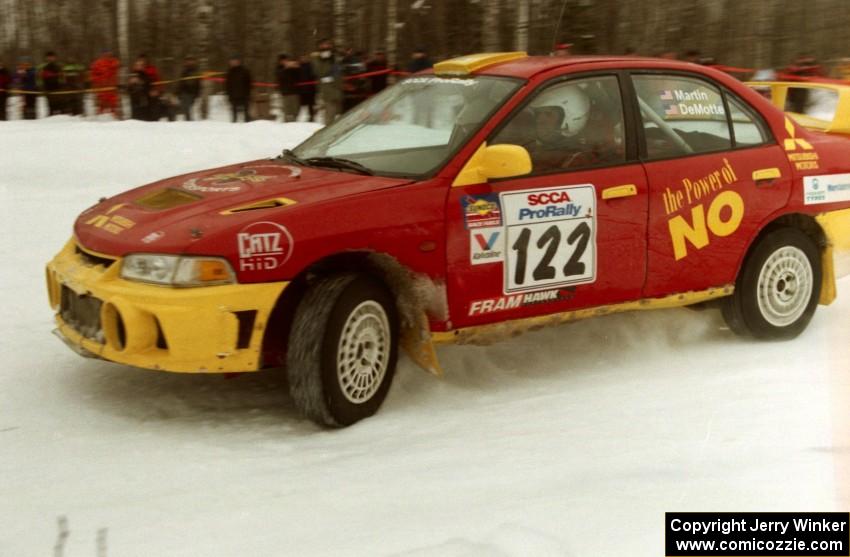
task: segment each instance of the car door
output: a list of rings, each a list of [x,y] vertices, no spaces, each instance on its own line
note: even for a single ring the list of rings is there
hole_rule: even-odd
[[[646,269],[647,181],[631,136],[631,110],[624,111],[622,81],[617,75],[592,75],[553,81],[531,94],[488,139],[488,144],[511,144],[525,146],[532,159],[532,173],[523,176],[451,188],[447,201],[447,288],[453,328],[573,310],[639,298]]]
[[[644,296],[653,297],[731,284],[735,281],[738,265],[754,235],[769,216],[786,205],[790,195],[792,174],[783,149],[778,145],[758,112],[727,89],[701,76],[677,73],[635,73],[632,77],[641,119],[642,153],[649,182],[648,272]]]

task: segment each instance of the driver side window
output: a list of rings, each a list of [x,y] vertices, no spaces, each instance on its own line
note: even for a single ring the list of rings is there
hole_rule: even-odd
[[[562,82],[545,88],[528,103],[512,115],[506,125],[489,140],[488,144],[508,144],[519,145],[527,149],[531,157],[533,175],[621,163],[625,161],[625,137],[621,97],[618,81],[615,76],[599,76]]]

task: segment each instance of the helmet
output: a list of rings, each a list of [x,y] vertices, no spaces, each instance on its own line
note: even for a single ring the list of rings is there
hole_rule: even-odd
[[[577,84],[569,84],[564,86],[554,87],[542,93],[533,103],[535,109],[542,110],[549,107],[556,107],[562,111],[564,115],[561,125],[561,132],[567,136],[574,136],[583,130],[589,119],[591,108],[591,103],[587,94]]]

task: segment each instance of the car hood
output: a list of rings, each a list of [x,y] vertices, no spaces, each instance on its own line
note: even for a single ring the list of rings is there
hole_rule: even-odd
[[[192,173],[163,180],[131,190],[101,201],[81,214],[74,225],[75,236],[80,244],[88,250],[108,255],[121,256],[131,252],[181,253],[195,240],[237,227],[247,220],[266,219],[275,220],[280,211],[303,211],[320,202],[407,184],[409,179],[389,178],[286,164],[278,160],[260,160]]]

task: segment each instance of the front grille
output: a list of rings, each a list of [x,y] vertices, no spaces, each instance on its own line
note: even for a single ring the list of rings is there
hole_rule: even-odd
[[[80,295],[63,284],[61,294],[60,315],[64,322],[86,338],[103,344],[104,340],[100,316],[102,301],[89,295]]]
[[[80,257],[84,264],[91,266],[102,266],[107,269],[111,264],[115,262],[115,259],[105,257],[97,256],[81,249],[79,246],[75,246],[75,253]]]

